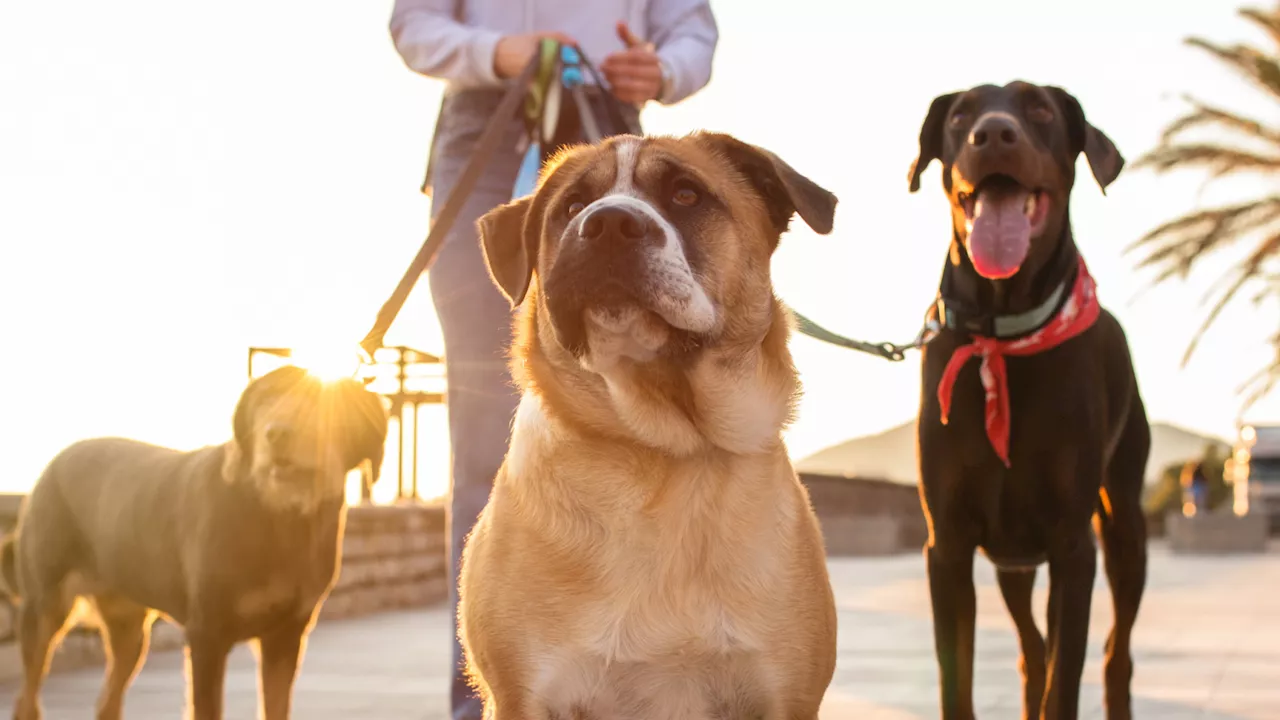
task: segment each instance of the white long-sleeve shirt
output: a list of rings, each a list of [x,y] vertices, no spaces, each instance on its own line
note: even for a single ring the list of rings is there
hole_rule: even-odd
[[[501,36],[542,31],[562,32],[576,40],[589,60],[597,65],[608,55],[626,48],[616,33],[617,21],[627,21],[633,33],[655,44],[658,56],[670,72],[669,85],[659,102],[673,105],[701,89],[710,80],[712,60],[719,32],[707,0],[395,0],[390,29],[396,48],[408,67],[419,73],[447,81],[451,89],[501,86],[503,81],[495,75],[493,64],[495,47]]]

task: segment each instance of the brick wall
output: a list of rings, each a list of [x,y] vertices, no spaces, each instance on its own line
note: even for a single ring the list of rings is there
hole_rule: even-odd
[[[920,552],[927,539],[927,528],[916,487],[890,481],[865,478],[852,478],[802,473],[799,477],[808,490],[815,511],[822,526],[828,554],[832,556],[865,556]]]

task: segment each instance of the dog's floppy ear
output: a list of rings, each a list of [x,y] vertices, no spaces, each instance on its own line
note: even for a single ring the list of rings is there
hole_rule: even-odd
[[[910,192],[914,193],[919,189],[921,176],[931,162],[942,158],[944,139],[944,131],[951,107],[960,93],[950,93],[934,98],[920,131],[918,156],[912,164],[908,175]]]
[[[370,484],[377,481],[385,449],[389,420],[389,416],[382,397],[353,380],[349,381],[344,380],[340,388],[343,396],[340,401],[342,422],[339,440],[343,449],[344,462],[347,469],[356,468],[366,461],[370,463]]]
[[[227,472],[231,471],[233,465],[250,462],[254,452],[253,421],[256,412],[264,397],[292,390],[302,383],[307,381],[308,375],[307,370],[291,365],[285,365],[251,381],[242,392],[237,402],[233,415],[233,441],[227,460]]]
[[[766,198],[772,223],[779,234],[786,231],[793,215],[798,214],[811,229],[820,234],[829,234],[833,228],[835,207],[838,201],[834,194],[813,182],[768,150],[746,143],[726,134],[716,133],[703,133],[702,137],[708,139],[756,188]]]
[[[233,415],[233,440],[239,454],[244,458],[250,458],[253,454],[253,430],[252,426],[254,407],[261,390],[261,378],[250,383],[241,394],[237,402]]]
[[[1086,155],[1093,175],[1104,195],[1107,187],[1117,178],[1125,164],[1124,159],[1111,140],[1102,132],[1087,121],[1081,105],[1075,97],[1059,87],[1046,87],[1057,101],[1067,126],[1072,162],[1082,152]]]
[[[251,463],[254,452],[253,445],[253,413],[263,386],[263,377],[251,382],[242,392],[236,403],[232,418],[233,440],[227,447],[223,465],[223,477],[229,481],[233,481],[239,477],[241,471]]]
[[[529,219],[535,195],[530,195],[497,207],[484,215],[476,222],[486,264],[492,279],[514,307],[519,306],[527,293],[537,261],[539,231]]]

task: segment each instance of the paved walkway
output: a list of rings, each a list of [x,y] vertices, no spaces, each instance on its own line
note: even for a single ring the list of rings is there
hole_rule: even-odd
[[[1265,556],[1206,559],[1175,557],[1154,547],[1148,589],[1135,638],[1137,717],[1164,720],[1275,720],[1280,717],[1280,546]],[[936,683],[923,559],[915,554],[887,559],[835,560],[830,564],[840,610],[840,652],[838,669],[824,709],[823,720],[908,720],[937,718]],[[314,633],[296,693],[295,716],[305,720],[444,720],[448,624],[443,608],[324,624]],[[1020,718],[1016,643],[988,563],[978,560],[979,616],[976,695],[981,718]],[[153,654],[128,696],[126,716],[137,719],[179,718],[183,696],[181,652]],[[101,673],[91,669],[50,677],[44,697],[48,720],[91,718]],[[1095,589],[1090,659],[1085,672],[1082,718],[1101,718],[1101,646],[1110,623],[1110,603],[1104,579]],[[254,658],[246,647],[233,656],[227,690],[229,720],[252,720],[255,710]],[[0,708],[10,707],[14,686],[0,685]],[[1044,574],[1042,569],[1038,603],[1043,628]]]

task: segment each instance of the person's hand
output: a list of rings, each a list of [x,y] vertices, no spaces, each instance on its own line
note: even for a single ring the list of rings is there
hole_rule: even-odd
[[[626,50],[608,55],[600,65],[615,97],[624,102],[639,105],[659,97],[662,90],[662,70],[654,45],[634,35],[624,21],[617,24],[618,37],[628,46]]]
[[[524,70],[538,50],[540,43],[543,39],[551,39],[567,45],[576,45],[575,41],[563,33],[555,32],[536,32],[527,34],[503,36],[495,47],[493,63],[495,74],[504,79],[517,76]]]

